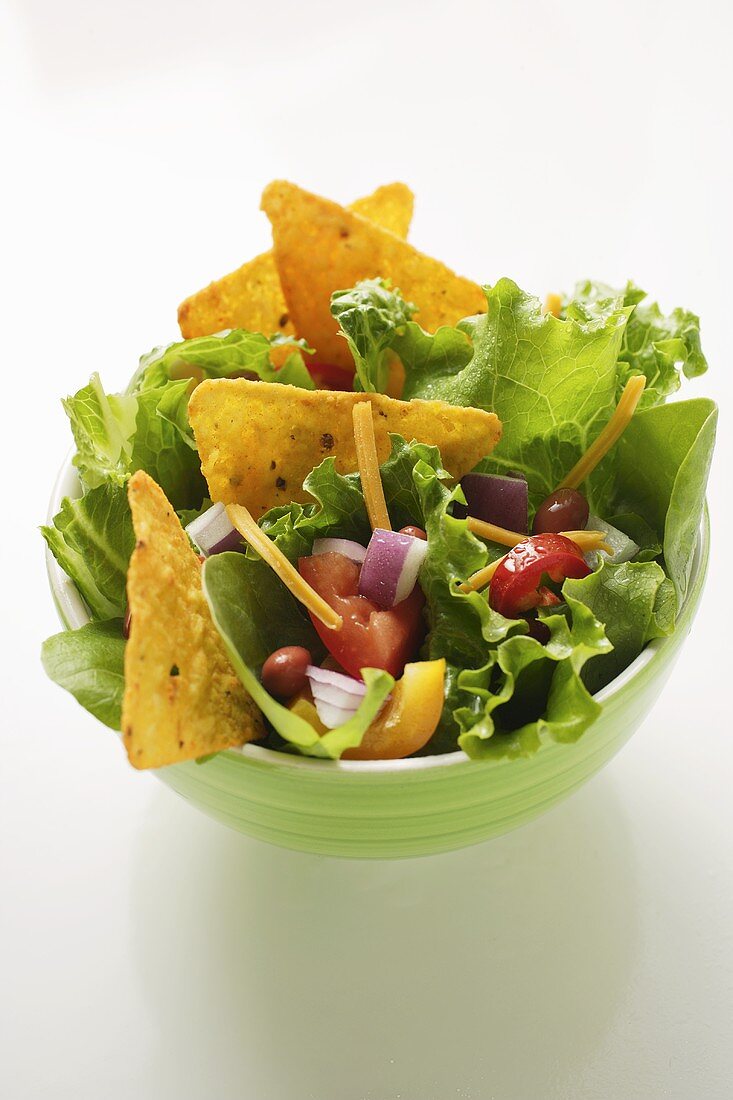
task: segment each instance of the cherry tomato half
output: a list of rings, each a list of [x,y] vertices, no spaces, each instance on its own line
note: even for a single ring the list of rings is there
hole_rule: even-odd
[[[418,585],[412,594],[392,609],[383,610],[370,600],[358,594],[359,567],[343,555],[331,552],[299,559],[299,574],[343,617],[343,626],[339,631],[330,630],[312,615],[313,623],[322,641],[332,655],[347,672],[358,677],[362,668],[369,667],[384,669],[396,678],[401,676],[406,663],[414,659],[425,632],[422,615],[424,596]]]
[[[568,537],[553,533],[545,533],[529,537],[513,547],[499,565],[492,578],[489,591],[489,604],[501,614],[509,618],[515,618],[538,606],[548,606],[560,602],[546,584],[547,579],[558,585],[568,577],[575,578],[584,577],[591,572],[579,548]]]

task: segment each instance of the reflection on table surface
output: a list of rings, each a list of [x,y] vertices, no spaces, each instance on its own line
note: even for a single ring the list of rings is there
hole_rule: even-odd
[[[350,862],[287,852],[252,841],[206,821],[162,790],[151,802],[148,818],[141,825],[132,902],[136,940],[134,954],[151,1011],[151,1076],[158,1099],[206,1094],[215,1074],[217,1097],[250,1096],[259,1100],[427,1100],[567,1096],[567,1082],[577,1082],[617,1008],[634,962],[637,937],[633,855],[623,814],[610,783],[600,777],[566,803],[522,830],[472,849],[427,859],[389,863]]]

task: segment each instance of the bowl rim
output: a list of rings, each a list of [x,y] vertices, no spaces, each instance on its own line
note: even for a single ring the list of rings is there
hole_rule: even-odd
[[[219,754],[241,763],[254,763],[282,768],[335,771],[362,775],[392,773],[405,774],[469,763],[474,764],[462,749],[447,753],[397,760],[367,761],[325,760],[285,753],[249,743],[240,747],[226,750]],[[604,704],[615,698],[634,680],[661,660],[665,649],[674,643],[685,626],[700,597],[707,573],[710,541],[709,509],[705,501],[687,591],[677,617],[675,630],[670,635],[652,640],[632,663],[593,697]],[[75,629],[91,621],[88,609],[74,583],[63,570],[47,545],[45,552],[47,574],[51,591],[60,620],[65,630]],[[79,479],[73,464],[74,448],[68,452],[55,481],[48,506],[47,523],[51,525],[64,497],[78,497],[80,492]]]

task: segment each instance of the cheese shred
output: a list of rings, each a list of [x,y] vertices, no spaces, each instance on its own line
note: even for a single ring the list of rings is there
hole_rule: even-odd
[[[392,530],[381,479],[377,453],[371,402],[365,401],[354,405],[352,414],[356,454],[362,490],[370,523],[373,530],[377,528],[388,530]]]
[[[555,293],[548,293],[545,300],[544,307],[544,313],[549,313],[558,318],[560,318],[562,311],[562,295]]]
[[[229,504],[226,509],[230,522],[248,543],[273,570],[297,600],[329,629],[340,630],[343,624],[342,618],[300,575],[293,565],[261,529],[249,511],[243,505]]]
[[[490,583],[499,565],[504,559],[505,555],[475,573],[459,586],[459,590],[464,593],[469,593],[485,587]]]
[[[627,383],[611,418],[585,453],[558,487],[576,489],[594,469],[618,440],[630,422],[646,385],[645,376],[633,376]]]
[[[526,539],[528,535],[508,530],[491,523],[469,516],[467,520],[468,528],[472,533],[492,542],[511,547]]]

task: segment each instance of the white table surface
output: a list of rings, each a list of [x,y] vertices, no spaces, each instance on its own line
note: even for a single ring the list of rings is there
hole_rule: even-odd
[[[3,455],[2,764],[0,771],[0,1095],[11,1100],[230,1100],[587,1100],[724,1098],[731,1093],[731,775],[733,732],[725,690],[731,676],[731,421],[725,406],[710,496],[716,549],[704,604],[667,692],[623,754],[568,802],[521,831],[471,850],[416,862],[361,864],[290,854],[237,836],[202,817],[149,776],[132,772],[114,738],[43,677],[37,657],[41,639],[58,628],[45,584],[40,524],[56,467],[70,442],[58,399],[99,370],[108,388],[123,385],[141,352],[176,337],[175,306],[183,296],[267,246],[268,228],[257,199],[265,182],[281,175],[344,201],[396,177],[417,191],[414,242],[481,281],[509,274],[540,294],[589,274],[617,283],[631,276],[669,307],[680,303],[700,311],[711,373],[685,390],[730,400],[733,346],[730,7],[724,3],[515,4],[410,2],[258,4],[7,0],[0,7],[0,280]]]

